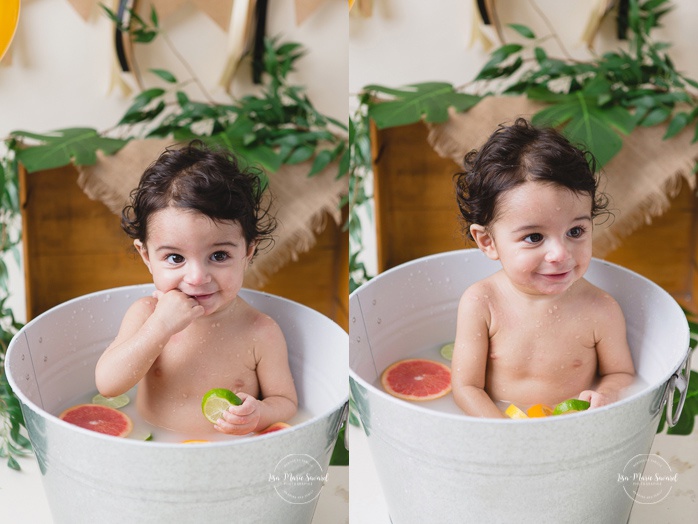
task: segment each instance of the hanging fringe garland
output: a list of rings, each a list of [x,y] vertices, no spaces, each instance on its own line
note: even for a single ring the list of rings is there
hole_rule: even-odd
[[[496,0],[473,0],[473,7],[471,21],[470,41],[467,47],[472,47],[476,42],[480,43],[484,51],[488,51],[495,45],[501,46],[505,43],[502,26],[496,10]],[[617,21],[617,30],[618,38],[623,40],[627,31],[628,5],[628,0],[593,0],[589,9],[589,15],[580,39],[589,49],[593,49],[593,42],[600,28],[602,22],[614,8],[618,6]]]
[[[230,85],[241,60],[244,55],[248,50],[254,30],[255,6],[257,0],[235,0],[233,4],[233,9],[230,20],[230,26],[228,30],[228,44],[225,53],[224,70],[219,80],[218,85],[227,91],[230,89]]]
[[[128,33],[124,33],[115,25],[113,29],[114,59],[112,63],[111,81],[109,87],[109,93],[114,87],[118,87],[124,96],[129,96],[135,87],[142,91],[143,89],[143,82],[135,58],[133,43]],[[131,12],[136,10],[136,0],[114,0],[112,6],[112,10],[123,25],[128,25],[131,16]]]
[[[611,12],[616,2],[615,0],[594,0],[590,8],[590,14],[581,37],[581,41],[589,49],[593,49],[593,42],[604,18]]]
[[[255,12],[256,21],[255,25],[253,51],[252,64],[252,75],[253,83],[257,85],[261,84],[261,79],[264,68],[264,40],[266,32],[266,26],[267,8],[268,4],[267,0],[257,0]]]

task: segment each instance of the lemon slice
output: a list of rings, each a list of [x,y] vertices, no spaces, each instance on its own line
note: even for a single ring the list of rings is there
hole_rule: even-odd
[[[513,404],[510,404],[505,411],[506,415],[513,419],[521,419],[530,418],[522,410]]]
[[[452,359],[454,347],[454,343],[447,343],[441,347],[440,352],[441,356],[447,360],[451,361]]]
[[[229,390],[224,388],[213,388],[204,395],[202,401],[202,411],[207,420],[215,424],[218,419],[222,417],[222,413],[228,410],[231,405],[238,405],[243,404],[241,400],[236,394]]]
[[[105,397],[100,394],[96,394],[92,399],[92,403],[113,408],[118,409],[125,406],[130,403],[130,398],[125,394],[119,395],[115,397]]]
[[[553,411],[553,415],[557,415],[568,414],[586,410],[590,407],[590,403],[586,401],[578,399],[568,399],[556,405]]]

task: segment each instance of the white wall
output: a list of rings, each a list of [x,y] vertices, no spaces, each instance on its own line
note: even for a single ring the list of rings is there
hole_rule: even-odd
[[[86,23],[65,0],[22,0],[19,25],[12,46],[12,65],[0,64],[0,137],[5,137],[10,131],[19,129],[38,132],[77,126],[106,130],[115,125],[131,102],[117,89],[109,91],[112,62],[112,24],[95,4]],[[290,76],[293,82],[305,86],[310,99],[321,112],[346,122],[348,110],[348,68],[347,64],[348,24],[346,0],[328,0],[298,28],[295,24],[294,3],[290,0],[270,0],[267,21],[267,36],[280,35],[284,41],[301,42],[309,53],[298,62],[297,72]],[[207,15],[190,6],[160,21],[178,50],[183,54],[204,84],[218,101],[228,101],[228,97],[217,85],[223,67],[227,36]],[[136,54],[141,68],[156,67],[170,70],[181,79],[188,76],[163,43],[158,41],[150,45],[137,47]],[[18,317],[24,320],[24,285],[21,271],[10,260],[12,295],[11,304]],[[249,63],[244,62],[234,84],[234,94],[239,96],[252,92]],[[202,99],[196,89],[189,89],[191,99]],[[148,88],[158,81],[150,74]]]
[[[467,84],[486,61],[487,55],[479,44],[469,46],[473,21],[473,6],[475,2],[471,0],[375,0],[374,16],[366,19],[351,15],[349,29],[350,93],[356,94],[363,85],[375,83],[394,87],[422,81],[440,80],[450,82],[457,86]],[[518,23],[530,26],[539,37],[548,33],[544,21],[532,6],[537,5],[558,33],[570,54],[579,59],[591,56],[579,41],[592,5],[599,2],[591,0],[534,0],[498,0],[495,4],[502,23]],[[694,78],[698,78],[698,63],[695,59],[695,51],[698,47],[698,32],[694,30],[698,17],[698,3],[693,0],[672,0],[674,10],[664,17],[663,28],[657,31],[656,38],[661,41],[671,40],[674,45],[669,52],[678,68]],[[608,16],[596,39],[596,52],[617,48],[619,42],[615,37],[615,17]],[[559,47],[552,40],[544,46],[551,56],[560,56]],[[521,41],[510,29],[506,27],[506,37],[514,41]]]

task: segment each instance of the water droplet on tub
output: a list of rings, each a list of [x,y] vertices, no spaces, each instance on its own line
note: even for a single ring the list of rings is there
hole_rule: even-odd
[[[352,323],[355,323],[356,321],[356,317],[352,317]]]
[[[30,375],[28,374],[26,374],[25,377],[26,380],[29,380],[30,379]]]
[[[377,323],[380,324],[381,324],[382,321],[381,318],[377,318]]]
[[[39,337],[38,342],[41,343],[43,342],[43,337]]]
[[[361,342],[361,340],[360,336],[357,336],[356,338],[356,342],[359,343]]]
[[[43,361],[46,362],[48,361],[48,356],[44,356]]]
[[[376,299],[373,299],[372,301],[372,305],[376,305]]]
[[[25,360],[25,356],[23,353],[21,356],[21,360]]]

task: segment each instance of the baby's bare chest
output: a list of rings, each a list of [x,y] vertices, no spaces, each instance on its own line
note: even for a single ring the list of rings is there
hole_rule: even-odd
[[[208,332],[194,332],[178,334],[172,337],[154,363],[149,373],[152,382],[159,382],[164,389],[175,383],[179,389],[190,390],[196,394],[214,387],[223,387],[236,391],[244,391],[256,396],[259,388],[256,373],[255,341],[252,337],[228,332],[211,330]]]
[[[556,308],[550,307],[537,312],[519,312],[502,315],[498,318],[493,318],[493,328],[490,338],[489,360],[493,363],[527,368],[527,363],[554,368],[565,366],[579,367],[596,360],[596,337],[593,316],[585,313],[565,315]]]

